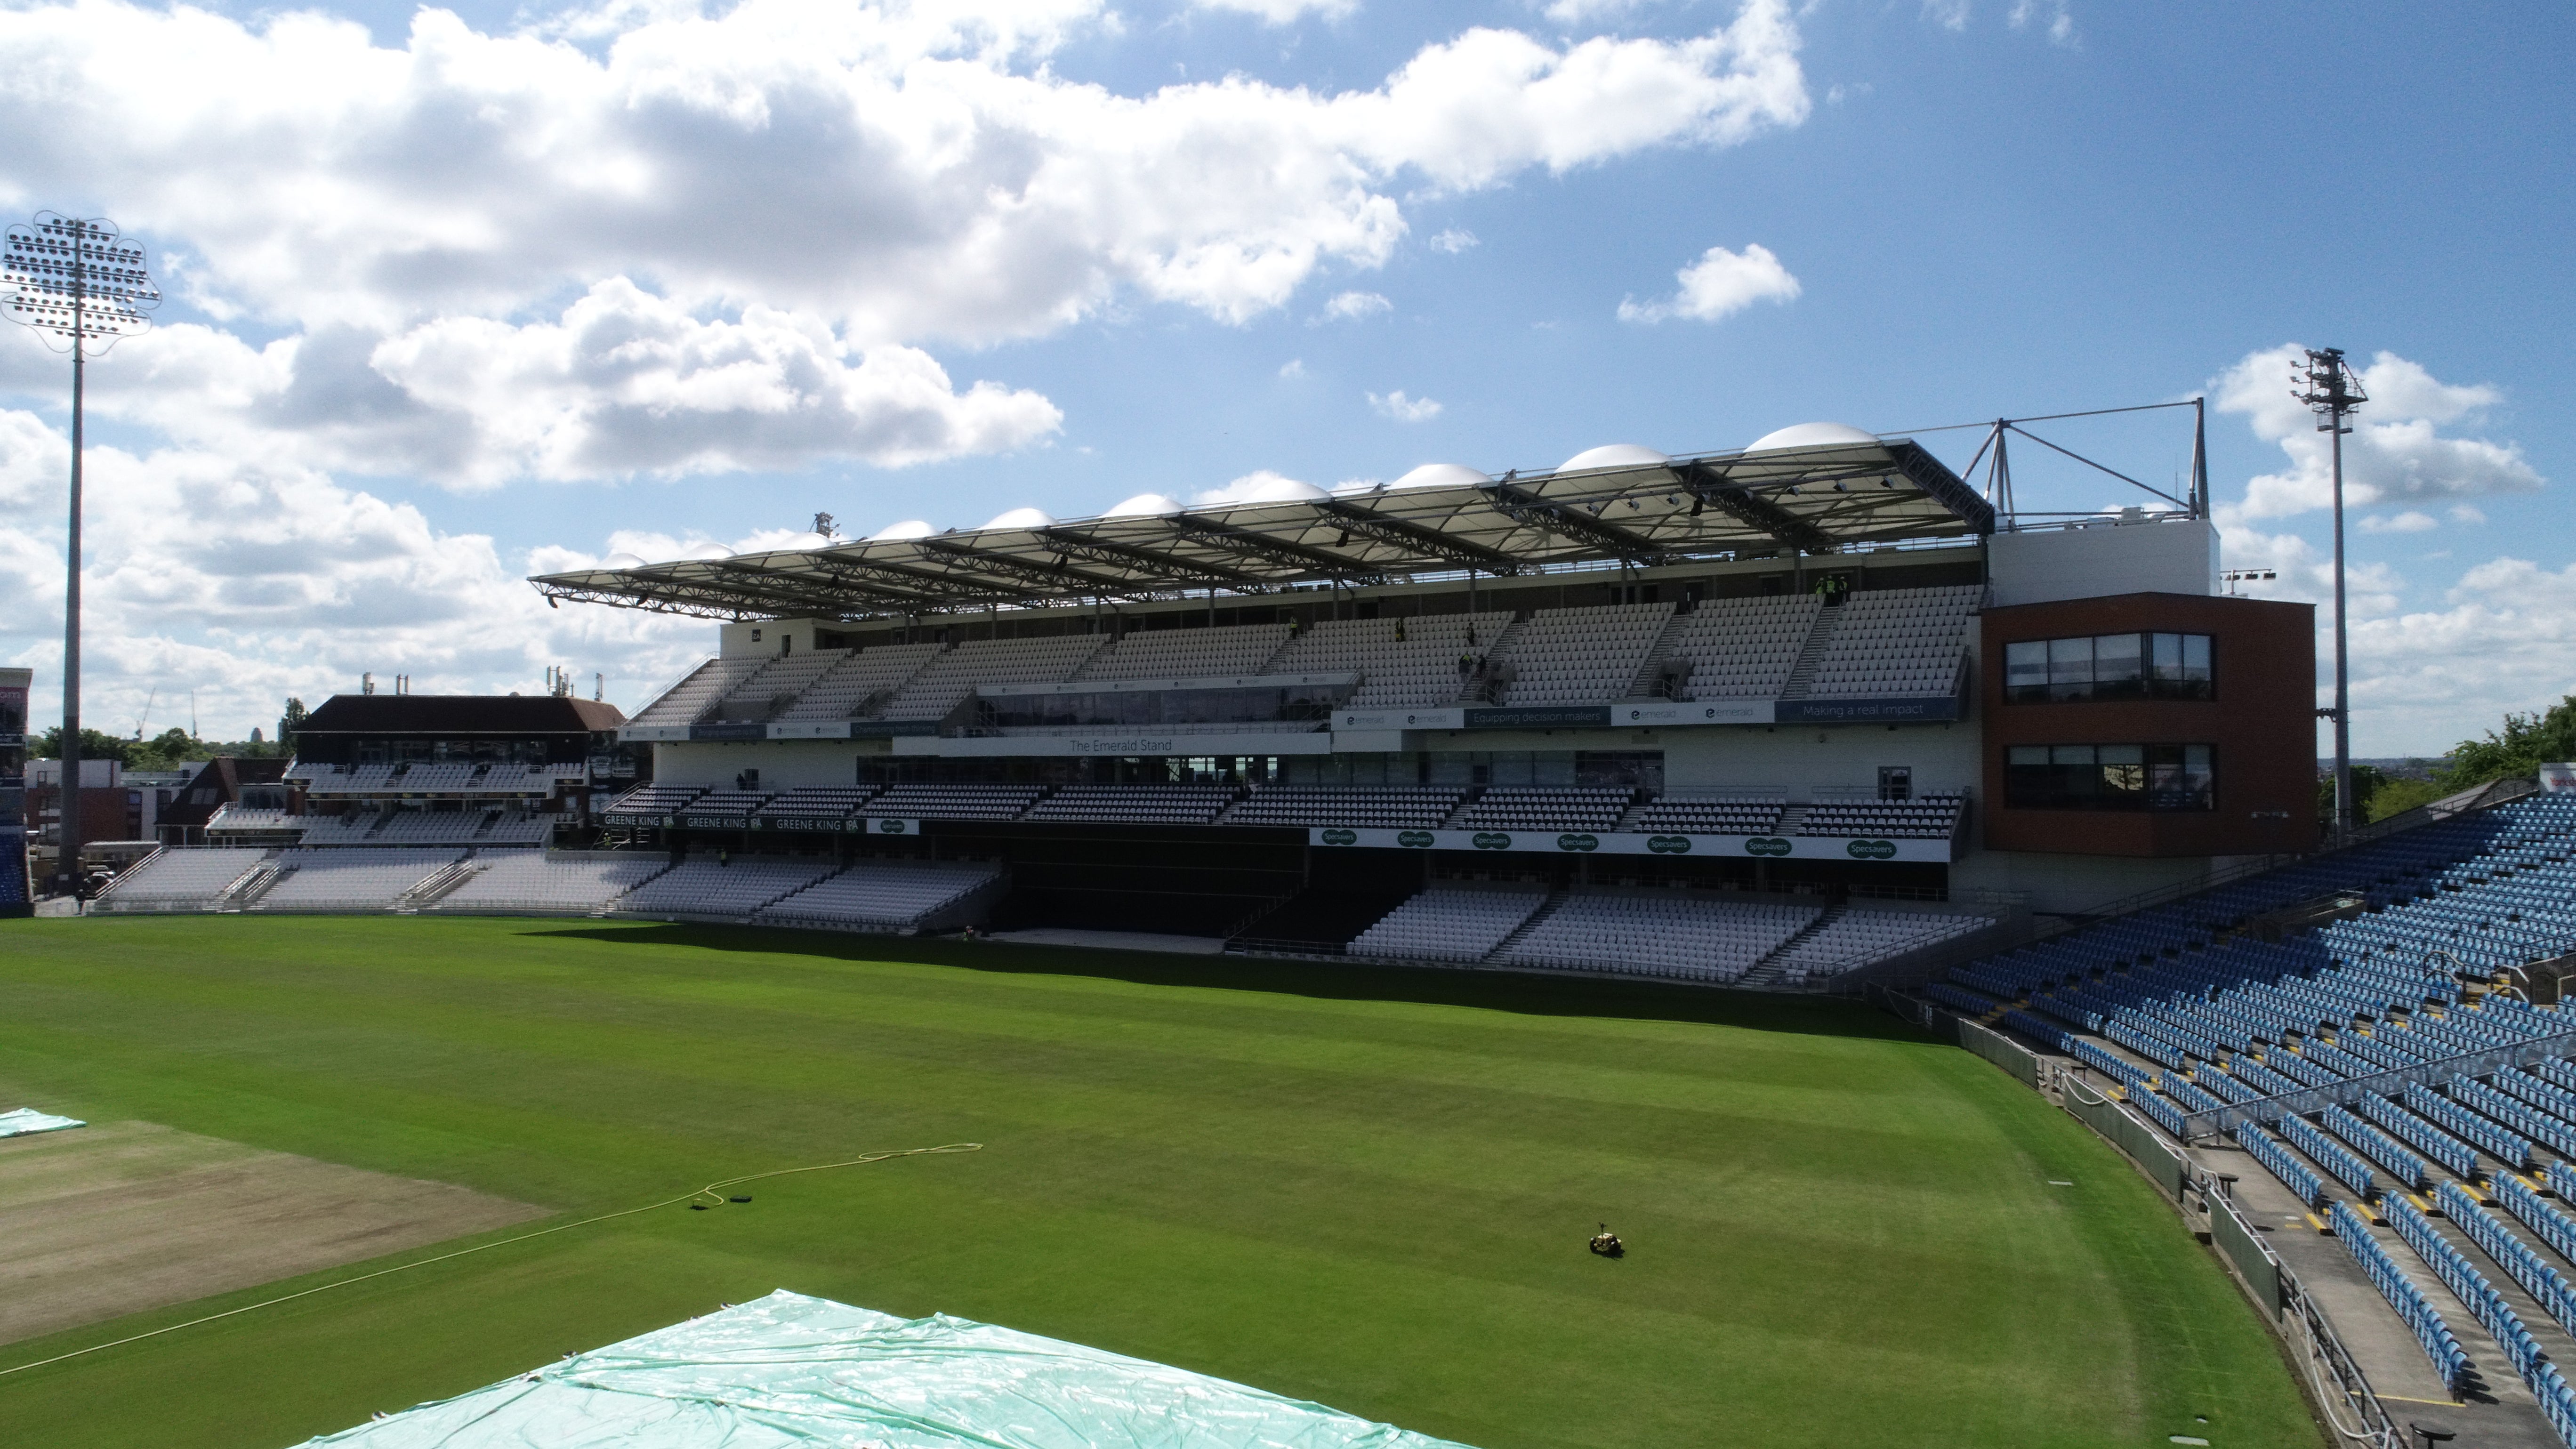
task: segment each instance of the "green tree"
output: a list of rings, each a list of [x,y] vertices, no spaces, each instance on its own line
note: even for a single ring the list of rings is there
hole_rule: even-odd
[[[130,744],[126,763],[128,768],[140,770],[171,770],[187,763],[211,757],[204,745],[183,729],[174,727],[152,740]]]
[[[107,735],[85,726],[80,732],[80,747],[83,760],[111,759],[130,767],[130,758],[135,742]],[[62,729],[58,724],[46,730],[31,743],[30,757],[57,760],[61,759]]]
[[[2421,807],[2454,792],[2439,778],[2395,778],[2387,781],[2371,796],[2365,818],[2372,823]]]
[[[2540,763],[2576,760],[2576,694],[2543,712],[2505,715],[2502,730],[2490,730],[2480,739],[2462,741],[2452,752],[2451,767],[2441,779],[2449,791],[2457,791],[2502,778],[2534,774]]]
[[[2389,775],[2380,767],[2358,764],[2351,767],[2354,812],[2357,819],[2365,820],[2376,818],[2370,814],[2370,806],[2375,797],[2391,783]],[[2330,767],[2319,772],[2318,787],[2318,807],[2320,820],[2331,822],[2334,815],[2335,779]]]

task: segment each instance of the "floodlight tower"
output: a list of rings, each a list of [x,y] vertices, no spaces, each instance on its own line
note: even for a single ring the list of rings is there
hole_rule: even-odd
[[[29,223],[12,223],[0,245],[0,283],[11,319],[30,327],[53,350],[69,352],[72,360],[71,450],[67,539],[66,624],[63,684],[64,715],[60,751],[62,772],[56,865],[59,888],[76,895],[79,884],[79,824],[80,756],[79,716],[84,375],[87,358],[104,353],[119,338],[146,330],[161,297],[148,274],[141,246],[122,239],[112,222],[42,212]]]
[[[2368,398],[2340,349],[2306,349],[2304,368],[2293,374],[2294,396],[2319,417],[2317,430],[2331,435],[2335,681],[2333,716],[2335,742],[2334,817],[2337,833],[2348,832],[2354,826],[2349,743],[2348,647],[2342,437],[2353,430],[2347,416]]]

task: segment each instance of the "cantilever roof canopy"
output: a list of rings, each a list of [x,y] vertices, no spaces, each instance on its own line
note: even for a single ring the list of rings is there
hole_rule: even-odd
[[[1598,448],[1551,472],[1484,477],[1464,468],[1426,467],[1391,484],[1329,493],[1289,484],[1277,499],[1193,507],[1127,504],[1105,516],[1060,521],[1023,509],[978,529],[543,576],[530,580],[549,597],[716,618],[892,618],[978,609],[1175,598],[1207,590],[1251,596],[1301,584],[1371,585],[1462,569],[1509,577],[1567,565],[1617,563],[1648,569],[1760,549],[1829,554],[1856,545],[1991,533],[1994,509],[1959,477],[1916,443],[1822,424],[1777,433],[1746,450],[1669,459],[1640,448]]]

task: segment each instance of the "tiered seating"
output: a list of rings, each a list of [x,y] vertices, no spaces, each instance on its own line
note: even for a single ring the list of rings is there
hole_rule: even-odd
[[[298,848],[279,856],[280,878],[250,906],[255,911],[354,911],[390,909],[405,895],[459,862],[464,852],[454,849],[315,850]]]
[[[869,814],[890,817],[970,820],[1015,820],[1046,793],[1046,786],[963,784],[959,785],[895,785],[869,804]]]
[[[1808,683],[1808,695],[1813,698],[1948,695],[1956,688],[1970,621],[1982,601],[1982,588],[1971,586],[1866,591],[1853,594],[1840,607],[1830,644],[1824,650]]]
[[[1275,785],[1258,788],[1223,818],[1231,825],[1436,829],[1455,810],[1464,792],[1456,788],[1434,787],[1293,786]]]
[[[2322,1179],[2296,1157],[2276,1138],[2259,1126],[2249,1123],[2235,1128],[2231,1135],[2254,1159],[2272,1173],[2304,1205],[2312,1209],[2324,1206],[2328,1197]]]
[[[2329,1210],[2329,1217],[2339,1241],[2414,1334],[2446,1386],[2457,1393],[2470,1368],[2467,1354],[2438,1311],[2370,1233],[2367,1221],[2347,1203],[2336,1201]]]
[[[1486,790],[1461,813],[1454,828],[1487,830],[1608,831],[1614,827],[1634,797],[1633,790],[1613,787],[1496,787]]]
[[[218,808],[208,821],[206,828],[209,834],[217,834],[284,831],[302,829],[308,823],[304,817],[290,816],[284,809],[264,809],[247,807],[236,803],[226,803]]]
[[[1665,656],[1667,663],[1684,662],[1690,666],[1679,699],[1776,698],[1783,692],[1822,606],[1815,595],[1718,598],[1701,602],[1672,632]]]
[[[358,809],[342,815],[295,817],[293,822],[304,827],[299,844],[305,847],[384,846],[450,844],[482,846],[544,845],[559,817],[498,807],[452,811],[431,811],[395,807],[381,811]]]
[[[770,661],[765,657],[712,658],[627,721],[630,726],[684,726],[700,722],[722,696]]]
[[[1803,836],[1870,836],[1892,838],[1949,839],[1955,836],[1964,800],[1956,795],[1923,795],[1907,801],[1822,801],[1809,805],[1796,833]]]
[[[745,822],[771,799],[770,793],[762,791],[717,789],[699,795],[682,808],[692,817],[706,817],[713,816],[739,818]]]
[[[303,784],[308,795],[319,798],[340,795],[385,792],[393,788],[391,782],[395,767],[388,765],[339,765],[298,761],[290,766],[285,775],[286,780]]]
[[[1093,656],[1072,678],[1079,680],[1129,680],[1218,678],[1256,674],[1280,650],[1290,635],[1286,624],[1133,630]]]
[[[1767,835],[1774,831],[1787,802],[1785,796],[1729,794],[1668,794],[1641,808],[1631,826],[1635,831],[1741,835]]]
[[[1545,889],[1511,890],[1434,887],[1413,896],[1351,941],[1346,950],[1356,956],[1463,962],[1479,961],[1522,925],[1547,900]]]
[[[771,658],[762,666],[729,687],[704,714],[707,718],[723,721],[765,721],[776,718],[833,668],[849,660],[850,650],[823,649]]]
[[[863,810],[880,792],[880,787],[868,786],[849,789],[798,789],[779,794],[753,812],[756,818],[765,822],[794,821],[838,821]]]
[[[222,848],[163,848],[123,871],[93,904],[93,909],[112,911],[133,908],[214,907],[228,889],[271,856],[269,850]]]
[[[601,808],[600,813],[607,816],[631,815],[656,817],[675,813],[705,792],[705,787],[649,784],[633,789]]]
[[[841,873],[828,877],[759,911],[754,918],[765,923],[894,928],[907,927],[1000,878],[1000,868],[988,864],[899,861],[864,861]]]
[[[1846,971],[1895,955],[1975,932],[1993,923],[1988,918],[1970,915],[1864,910],[1848,910],[1789,947],[1776,958],[1786,980],[1793,983]]]
[[[1363,680],[1345,707],[1355,709],[1394,709],[1438,707],[1456,703],[1468,678],[1457,668],[1461,654],[1481,657],[1494,647],[1513,618],[1506,612],[1327,621],[1295,636],[1269,665],[1273,673],[1326,673],[1358,671]]]
[[[1736,902],[1677,894],[1670,896],[1580,895],[1569,898],[1496,959],[1510,963],[1566,969],[1605,970],[1705,981],[1732,982],[1816,918],[1819,908],[1799,905]]]
[[[1081,785],[1064,787],[1027,811],[1029,820],[1122,823],[1210,824],[1238,797],[1235,788],[1218,785]]]
[[[831,722],[873,717],[923,666],[941,653],[941,645],[926,644],[882,645],[843,654],[832,669],[815,681],[776,717],[779,722]]]
[[[2559,1272],[2525,1244],[2457,1182],[2443,1182],[2435,1196],[2444,1216],[2458,1224],[2462,1232],[2521,1285],[2553,1320],[2576,1333],[2576,1294]]]
[[[2411,1201],[2394,1197],[2381,1205],[2386,1221],[2497,1340],[2507,1360],[2526,1381],[2532,1379],[2546,1357],[2513,1308]]]
[[[692,858],[643,883],[615,903],[617,913],[653,916],[697,916],[740,920],[834,872],[830,862],[809,860],[736,859],[728,863]]]
[[[925,722],[944,718],[980,684],[1046,683],[1063,681],[1104,645],[1107,637],[1095,634],[1023,639],[965,641],[930,661],[902,687],[882,712],[885,720]]]
[[[434,902],[433,911],[467,914],[479,912],[508,913],[588,914],[670,868],[667,856],[612,852],[558,855],[540,850],[504,852],[474,860],[476,872],[467,882]]]
[[[1501,702],[1512,705],[1588,704],[1625,699],[1656,640],[1672,617],[1673,605],[1655,603],[1604,607],[1539,609],[1512,635],[1506,653],[1499,656],[1514,676]]]

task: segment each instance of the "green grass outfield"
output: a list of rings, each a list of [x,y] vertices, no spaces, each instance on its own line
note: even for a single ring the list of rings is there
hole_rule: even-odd
[[[98,1120],[133,1118],[372,1169],[463,1184],[577,1215],[636,1205],[730,1175],[968,1139],[986,1150],[769,1181],[746,1207],[663,1211],[504,1248],[0,1380],[0,1439],[30,1445],[282,1446],[783,1286],[907,1316],[942,1311],[1172,1363],[1492,1449],[1569,1445],[1951,1446],[2310,1445],[2320,1442],[2281,1356],[2208,1252],[2108,1146],[1983,1061],[1862,1007],[1600,984],[581,921],[204,917],[0,922],[0,1097]],[[0,1368],[272,1294],[274,1287],[0,1348]],[[1624,1262],[1589,1256],[1583,1241],[1607,1218],[1632,1247]]]

